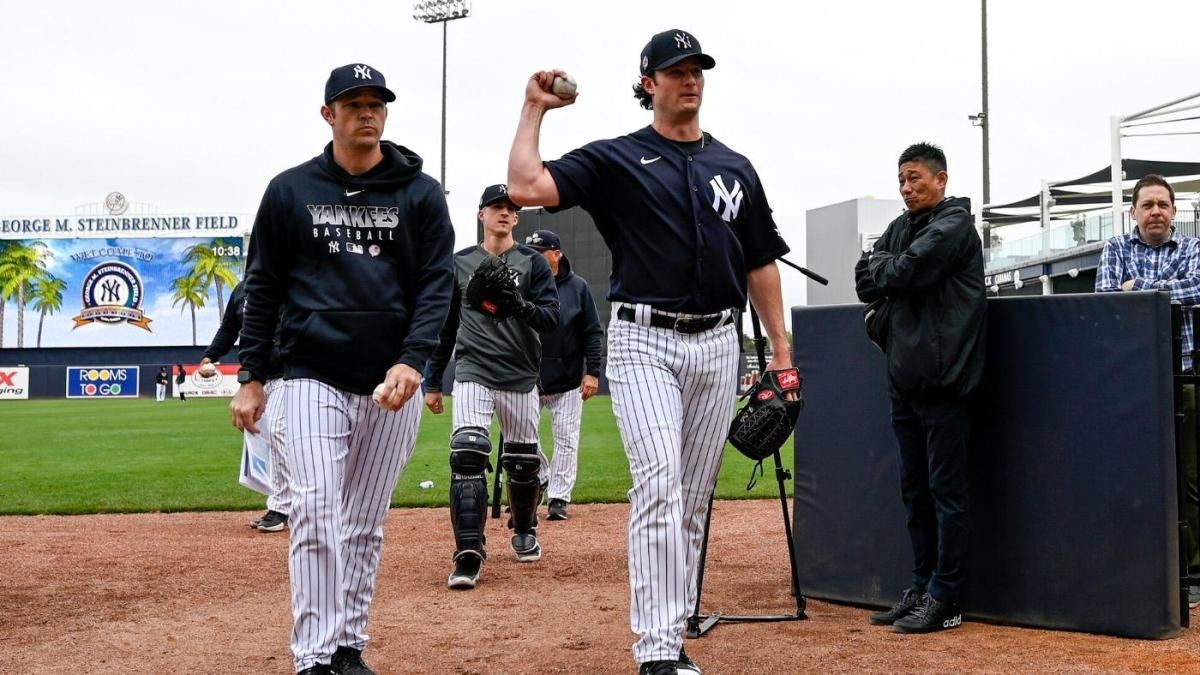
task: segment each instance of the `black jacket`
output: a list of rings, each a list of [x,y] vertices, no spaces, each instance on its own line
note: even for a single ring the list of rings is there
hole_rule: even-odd
[[[559,273],[555,276],[560,304],[560,316],[558,326],[552,333],[542,335],[542,354],[539,383],[540,393],[549,395],[562,393],[579,387],[584,373],[599,377],[602,369],[603,339],[604,334],[590,289],[586,281],[572,272],[567,256],[560,258]]]
[[[249,249],[240,355],[243,366],[261,377],[269,361],[278,326],[279,351],[286,379],[311,378],[355,394],[370,394],[392,365],[402,363],[420,371],[431,353],[448,310],[453,283],[452,250],[454,235],[441,185],[421,171],[422,158],[403,147],[383,141],[384,160],[363,175],[351,176],[333,161],[331,143],[321,155],[275,177],[268,186],[256,216]]]
[[[864,253],[855,269],[858,298],[867,303],[886,296],[888,307],[886,349],[891,395],[908,398],[969,395],[979,384],[984,367],[986,299],[981,242],[966,198],[947,198],[934,208],[911,217],[907,212],[892,222],[870,252]]]
[[[209,346],[203,354],[203,358],[207,358],[214,363],[219,362],[224,355],[229,352],[238,338],[242,325],[244,313],[244,281],[238,283],[231,292],[220,324]],[[283,365],[279,363],[277,349],[273,348],[270,359],[262,374],[267,379],[281,378]]]

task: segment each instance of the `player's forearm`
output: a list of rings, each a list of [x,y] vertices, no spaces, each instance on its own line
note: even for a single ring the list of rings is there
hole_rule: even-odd
[[[791,354],[784,322],[780,275],[776,264],[773,262],[749,272],[748,277],[748,288],[750,299],[758,315],[771,344],[772,352],[778,354]]]
[[[553,206],[557,203],[556,194],[552,204],[546,186],[546,181],[553,185],[540,155],[540,129],[546,109],[539,105],[527,101],[522,108],[509,158],[507,179],[509,195],[517,204],[524,206]]]

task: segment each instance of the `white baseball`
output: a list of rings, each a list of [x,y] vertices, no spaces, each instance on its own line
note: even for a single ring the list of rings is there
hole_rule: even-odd
[[[372,397],[374,402],[381,407],[384,407],[382,402],[383,394],[385,387],[385,383],[379,383],[375,388],[373,392]]]
[[[201,376],[206,378],[211,377],[217,374],[217,368],[212,362],[202,364],[199,368],[199,372]]]
[[[577,83],[569,76],[565,77],[559,76],[555,76],[551,88],[551,92],[560,97],[566,99],[573,97],[577,94]]]

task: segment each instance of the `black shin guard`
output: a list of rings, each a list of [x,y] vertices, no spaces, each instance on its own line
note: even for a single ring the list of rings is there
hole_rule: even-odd
[[[450,516],[456,544],[455,558],[465,554],[477,554],[481,559],[485,557],[485,539],[484,532],[488,499],[486,475],[490,453],[490,443],[486,430],[475,427],[466,427],[455,432],[452,437],[450,460],[451,471],[450,492]]]
[[[538,523],[537,518],[537,507],[540,501],[540,486],[538,477],[541,461],[537,453],[537,445],[533,443],[505,443],[502,463],[507,479],[512,526],[515,533],[520,534],[534,532]]]

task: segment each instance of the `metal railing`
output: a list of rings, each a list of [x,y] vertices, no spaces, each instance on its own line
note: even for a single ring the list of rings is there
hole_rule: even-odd
[[[1024,262],[1048,257],[1104,242],[1115,234],[1112,214],[1107,212],[1044,230],[1036,234],[1006,242],[985,251],[985,274],[991,274],[995,271],[1020,265]],[[1200,228],[1197,224],[1197,212],[1190,210],[1179,211],[1174,222],[1177,233],[1189,236],[1200,236]],[[1122,231],[1129,231],[1129,216],[1126,211],[1123,218]]]

